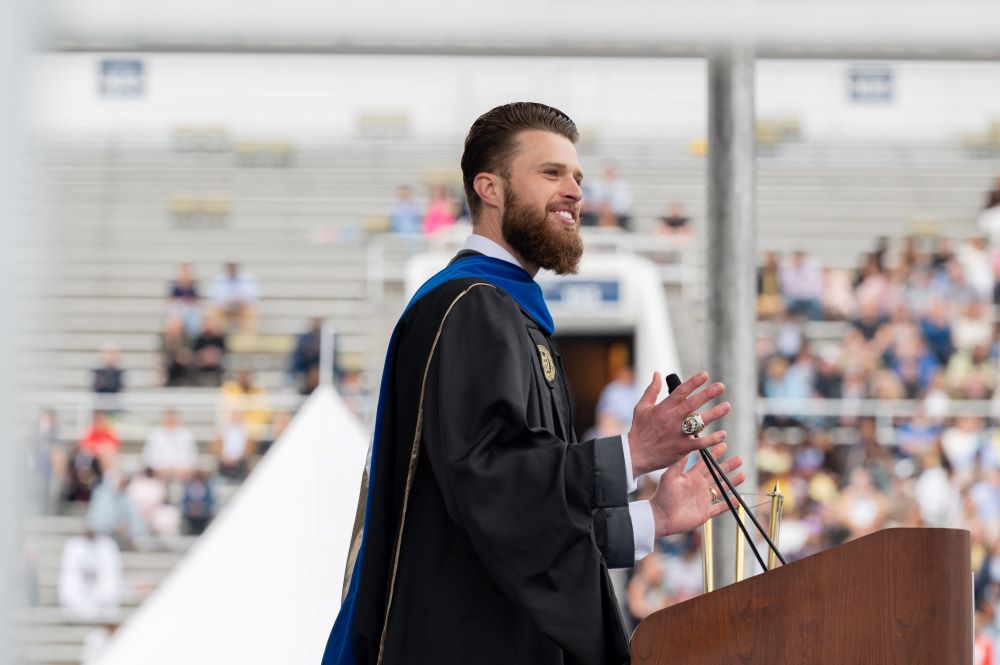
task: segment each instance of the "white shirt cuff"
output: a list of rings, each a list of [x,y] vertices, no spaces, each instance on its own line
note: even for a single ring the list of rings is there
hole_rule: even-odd
[[[654,546],[655,527],[650,502],[645,500],[643,501],[629,502],[629,511],[633,529],[635,556],[637,561],[651,553]]]
[[[628,437],[628,433],[622,433],[620,436],[622,442],[623,454],[625,463],[627,491],[630,494],[636,490],[637,486],[633,473]]]

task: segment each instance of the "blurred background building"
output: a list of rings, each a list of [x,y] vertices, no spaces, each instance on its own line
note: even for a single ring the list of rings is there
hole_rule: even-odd
[[[26,151],[33,162],[29,236],[15,264],[18,403],[12,445],[28,496],[18,551],[17,662],[29,665],[122,662],[146,649],[142,663],[183,642],[190,662],[227,662],[206,637],[299,650],[287,662],[317,662],[338,604],[345,548],[388,335],[413,285],[459,247],[470,229],[458,165],[464,134],[477,115],[508,100],[536,100],[559,107],[577,120],[586,191],[584,271],[572,280],[543,279],[576,400],[578,433],[614,434],[627,427],[636,387],[654,370],[690,375],[707,364],[706,190],[708,51],[734,36],[755,39],[757,328],[741,332],[757,366],[759,400],[734,407],[755,412],[759,435],[753,454],[761,494],[779,482],[787,501],[780,546],[794,560],[884,527],[948,526],[972,532],[979,664],[996,648],[1000,586],[1000,287],[1000,13],[975,1],[912,10],[911,3],[816,3],[805,9],[770,3],[724,3],[692,11],[631,0],[609,7],[512,3],[488,21],[432,2],[403,6],[382,2],[327,8],[309,2],[128,7],[110,0],[47,3],[41,49],[26,60]],[[669,538],[619,580],[622,606],[631,621],[702,592],[697,536]],[[283,645],[301,629],[286,624],[296,598],[311,639]],[[270,636],[244,628],[273,625]],[[258,662],[280,662],[258,649]]]

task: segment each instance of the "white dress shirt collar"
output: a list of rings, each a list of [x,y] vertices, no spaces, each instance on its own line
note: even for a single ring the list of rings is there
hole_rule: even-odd
[[[475,234],[471,234],[467,239],[462,249],[475,251],[489,257],[506,261],[523,268],[514,256],[504,248],[492,240],[481,235]]]

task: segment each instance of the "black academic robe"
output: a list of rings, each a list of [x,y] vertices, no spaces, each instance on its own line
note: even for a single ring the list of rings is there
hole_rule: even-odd
[[[381,441],[371,501],[352,642],[357,665],[376,664],[389,595],[391,600],[382,661],[385,665],[479,665],[618,664],[628,662],[628,641],[607,569],[633,565],[634,547],[620,437],[576,442],[567,380],[553,342],[507,293],[492,286],[469,287],[483,280],[464,278],[443,283],[412,306],[400,321],[385,384]],[[424,391],[420,446],[405,514],[402,508],[422,387]],[[396,564],[393,551],[400,523],[403,530]],[[427,360],[440,327],[440,336],[429,366]]]

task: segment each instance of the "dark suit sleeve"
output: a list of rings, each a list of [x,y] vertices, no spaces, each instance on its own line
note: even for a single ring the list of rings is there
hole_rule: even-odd
[[[593,513],[595,539],[610,569],[634,566],[635,546],[631,517],[628,507],[628,492],[626,480],[626,470],[621,437],[615,436],[596,440],[594,448],[595,456],[595,505]]]
[[[475,287],[457,304],[445,322],[428,375],[424,405],[423,448],[452,519],[464,528],[485,568],[518,609],[527,613],[538,628],[572,656],[572,663],[606,663],[609,646],[607,627],[619,619],[605,615],[615,606],[603,570],[603,552],[620,558],[627,546],[630,566],[633,546],[626,501],[624,463],[619,437],[568,444],[546,429],[528,426],[529,396],[537,353],[527,334],[518,306],[506,295],[490,287]]]

